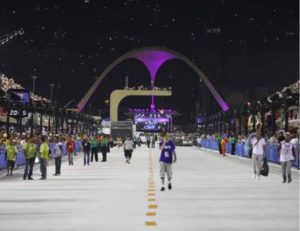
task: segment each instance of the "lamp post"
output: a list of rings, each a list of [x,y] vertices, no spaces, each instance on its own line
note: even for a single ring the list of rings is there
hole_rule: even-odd
[[[294,95],[293,94],[290,88],[285,88],[283,91],[284,105],[284,109],[285,117],[284,116],[285,123],[285,131],[287,132],[289,128],[289,110],[288,112],[289,107],[294,105],[298,105],[298,103],[296,101],[297,97]]]
[[[52,82],[50,85],[50,97],[51,103],[50,107],[52,106],[53,100],[53,90],[55,86],[54,82],[53,84]],[[51,114],[50,110],[47,111],[49,111],[48,125],[48,129],[49,133],[51,129],[51,116],[52,112]]]
[[[32,78],[33,82],[32,91],[34,95],[35,93],[35,82],[37,78],[37,76],[32,76],[31,78]]]
[[[50,85],[50,97],[51,103],[53,100],[53,92],[55,85],[56,84],[52,83]]]

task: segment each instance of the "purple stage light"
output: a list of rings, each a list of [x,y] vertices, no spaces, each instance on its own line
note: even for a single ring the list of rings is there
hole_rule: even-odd
[[[150,121],[152,121],[156,123],[167,123],[169,122],[169,118],[159,118],[155,117],[157,118],[151,117],[153,118],[149,117],[142,117],[144,118],[138,117],[140,118],[136,118],[133,120],[137,123],[142,123]]]

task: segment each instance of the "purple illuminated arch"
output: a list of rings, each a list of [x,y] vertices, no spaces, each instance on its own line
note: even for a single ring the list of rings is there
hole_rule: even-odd
[[[137,59],[143,63],[147,68],[150,74],[152,87],[154,84],[157,72],[162,65],[166,62],[172,59],[177,59],[181,60],[191,67],[198,75],[200,78],[206,85],[222,109],[223,111],[227,111],[229,108],[225,101],[221,97],[214,87],[203,72],[190,60],[185,56],[175,51],[166,48],[156,47],[148,47],[144,48],[138,49],[128,52],[121,56],[106,68],[101,74],[78,104],[77,107],[79,111],[82,111],[87,102],[95,91],[101,82],[111,70],[123,61],[130,58]],[[154,108],[154,99],[152,96],[152,103],[151,107]]]
[[[151,80],[155,81],[157,71],[161,66],[164,63],[169,60],[176,58],[174,55],[168,52],[159,50],[152,50],[148,51],[144,51],[138,52],[129,57],[131,58],[135,58],[139,60],[144,63],[148,70],[150,74]]]
[[[174,55],[168,52],[159,50],[147,50],[149,51],[144,51],[138,52],[132,55],[130,58],[135,58],[139,60],[144,63],[144,64],[147,68],[150,74],[151,81],[151,85],[153,88],[158,69],[167,61],[176,58]],[[152,96],[151,109],[153,110],[155,109],[154,100],[154,96]]]

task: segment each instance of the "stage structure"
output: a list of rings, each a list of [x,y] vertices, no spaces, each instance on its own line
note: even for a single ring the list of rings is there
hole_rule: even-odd
[[[85,95],[77,105],[78,111],[82,111],[88,101],[102,81],[112,69],[116,67],[120,63],[125,60],[130,59],[135,59],[141,61],[147,68],[149,72],[151,81],[151,87],[154,88],[155,84],[156,75],[160,67],[166,62],[173,59],[178,59],[184,62],[196,72],[199,77],[205,84],[208,88],[211,93],[214,97],[223,111],[227,111],[229,108],[225,101],[221,97],[214,87],[203,72],[189,59],[185,56],[175,51],[166,48],[160,47],[146,47],[144,48],[136,49],[126,53],[117,59],[104,70]],[[155,111],[154,99],[154,95],[152,95],[151,109]],[[150,91],[154,93],[156,91]]]
[[[118,106],[122,99],[128,96],[170,96],[172,95],[172,91],[168,90],[116,90],[112,92],[110,98],[110,118],[111,122],[119,121],[118,120]]]
[[[134,121],[134,123],[136,126],[136,131],[140,132],[153,133],[157,133],[163,131],[163,130],[168,131],[173,131],[173,116],[181,115],[174,110],[170,109],[157,109],[154,111],[150,109],[129,109],[129,113],[125,113]]]

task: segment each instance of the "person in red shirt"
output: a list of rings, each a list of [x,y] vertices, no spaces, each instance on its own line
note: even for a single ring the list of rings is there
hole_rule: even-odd
[[[74,165],[73,160],[74,153],[75,149],[75,145],[74,141],[73,141],[71,136],[69,136],[67,141],[66,144],[66,148],[68,156],[68,159],[69,165]]]

